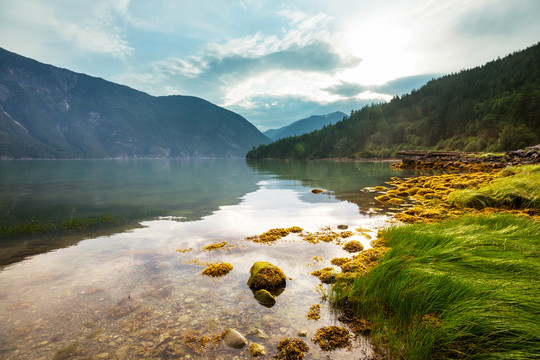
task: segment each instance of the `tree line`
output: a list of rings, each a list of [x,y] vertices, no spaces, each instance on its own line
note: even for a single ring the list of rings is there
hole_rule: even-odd
[[[279,140],[269,145],[262,145],[249,151],[246,158],[316,158],[339,157],[364,158],[393,156],[396,151],[408,149],[476,151],[491,152],[513,150],[540,143],[540,43],[524,50],[490,62],[482,66],[433,79],[419,89],[401,97],[395,96],[389,103],[373,104],[352,112],[340,122],[311,133]]]

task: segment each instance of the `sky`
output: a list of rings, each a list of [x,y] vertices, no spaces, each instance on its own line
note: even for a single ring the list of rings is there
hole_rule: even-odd
[[[338,111],[349,113],[371,103],[379,103],[418,88],[434,77],[477,66],[540,42],[540,0],[534,0],[300,0],[281,1],[263,0],[91,0],[0,0],[0,47],[45,63],[113,81],[153,95],[188,95],[200,97],[242,115],[262,131],[283,126],[306,117]]]

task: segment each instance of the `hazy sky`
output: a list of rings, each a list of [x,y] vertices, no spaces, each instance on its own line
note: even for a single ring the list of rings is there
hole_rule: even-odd
[[[514,51],[523,49],[540,41],[540,0],[331,0],[282,1],[260,0],[229,1],[215,0],[0,0],[0,47],[40,61],[117,82],[154,95],[180,94],[198,96],[239,113],[263,130],[282,126],[310,115],[358,109],[367,103],[383,101],[419,87],[434,76],[476,66]]]

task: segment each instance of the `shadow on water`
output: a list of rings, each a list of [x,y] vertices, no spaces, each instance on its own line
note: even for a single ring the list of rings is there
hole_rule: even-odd
[[[220,206],[238,204],[242,196],[257,189],[258,178],[246,165],[244,160],[230,159],[192,160],[111,160],[0,161],[0,266],[22,260],[26,256],[72,245],[85,238],[108,235],[137,227],[140,221],[164,217],[170,217],[178,221],[196,221],[218,210]]]

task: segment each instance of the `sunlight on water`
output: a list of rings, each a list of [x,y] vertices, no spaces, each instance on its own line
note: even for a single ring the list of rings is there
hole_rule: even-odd
[[[0,272],[0,355],[5,359],[64,358],[61,349],[70,354],[68,358],[185,358],[250,358],[249,351],[228,348],[221,344],[212,344],[196,349],[185,346],[184,335],[213,336],[233,327],[252,341],[265,346],[269,354],[276,353],[276,344],[285,337],[296,337],[299,330],[308,332],[305,340],[311,349],[307,358],[318,359],[327,356],[310,339],[319,327],[340,323],[331,314],[328,303],[321,300],[320,281],[309,273],[329,265],[332,257],[351,256],[335,243],[309,244],[293,233],[275,244],[267,245],[244,240],[247,236],[259,234],[272,228],[298,226],[312,233],[328,226],[338,233],[337,225],[348,225],[352,231],[358,227],[373,229],[384,225],[385,215],[360,215],[357,204],[341,201],[326,193],[314,195],[300,181],[267,177],[256,182],[257,190],[243,195],[236,205],[223,205],[213,212],[193,221],[167,216],[141,222],[142,227],[79,242],[73,246],[38,255],[8,266]],[[251,266],[255,261],[267,261],[280,267],[289,279],[285,291],[277,297],[277,304],[269,309],[259,304],[246,284]],[[331,357],[337,359],[370,358],[371,350],[366,339],[358,338],[352,349],[333,351]],[[234,268],[227,276],[215,279],[200,275],[204,264],[218,261],[229,262]],[[203,246],[224,241],[235,246],[229,250],[202,251]],[[322,317],[317,321],[307,319],[306,315],[313,304],[322,304]],[[358,233],[349,239],[359,240],[369,248],[369,240]],[[180,253],[175,250],[193,248],[191,252]],[[254,334],[259,329],[269,337]]]

